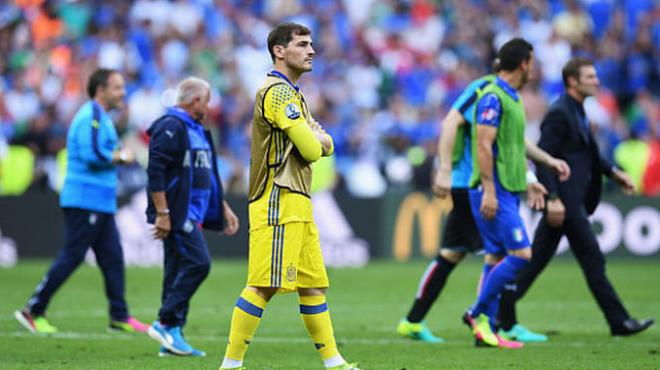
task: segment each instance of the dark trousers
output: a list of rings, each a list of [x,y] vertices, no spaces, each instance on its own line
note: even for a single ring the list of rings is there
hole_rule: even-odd
[[[125,284],[123,252],[113,214],[73,208],[63,208],[66,224],[65,245],[36,289],[33,295],[28,302],[28,308],[33,315],[43,315],[53,295],[82,262],[89,247],[91,246],[95,254],[97,262],[103,274],[106,295],[109,299],[111,319],[125,321],[128,317],[128,309],[124,298]]]
[[[611,328],[619,325],[630,316],[629,315],[607,277],[605,270],[605,260],[586,214],[586,212],[573,217],[567,217],[562,227],[558,228],[553,228],[548,225],[545,216],[541,220],[536,231],[532,247],[532,258],[527,268],[519,274],[513,289],[506,290],[502,295],[500,310],[500,319],[504,325],[508,321],[514,324],[516,320],[515,307],[515,302],[522,297],[554,256],[557,250],[561,237],[565,234],[569,241],[571,250],[578,261],[585,277],[589,288]]]
[[[159,319],[162,324],[168,326],[184,326],[185,324],[191,298],[210,272],[210,256],[202,230],[195,226],[189,234],[183,231],[173,231],[164,241],[164,278],[161,299],[162,305],[159,312]]]

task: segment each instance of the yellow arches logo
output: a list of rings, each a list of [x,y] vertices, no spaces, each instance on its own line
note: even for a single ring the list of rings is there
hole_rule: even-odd
[[[394,226],[393,245],[393,256],[398,261],[404,261],[410,258],[413,248],[414,230],[415,220],[418,219],[421,251],[424,256],[431,257],[437,253],[440,244],[441,230],[441,226],[445,216],[449,213],[453,206],[451,198],[447,197],[443,199],[435,198],[430,199],[424,194],[417,191],[406,196],[399,206]]]

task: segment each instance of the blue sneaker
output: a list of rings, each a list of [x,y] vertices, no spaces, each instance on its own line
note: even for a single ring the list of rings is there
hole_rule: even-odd
[[[190,355],[194,349],[186,342],[182,335],[180,326],[169,327],[163,326],[159,321],[155,321],[148,329],[148,335],[153,339],[157,341],[168,350],[178,355]]]
[[[175,353],[170,351],[162,345],[158,354],[159,357],[178,356],[182,356]],[[192,352],[189,354],[184,356],[197,357],[204,357],[206,356],[206,352],[196,349],[193,348]]]
[[[548,341],[548,337],[545,335],[533,332],[528,329],[522,325],[516,323],[511,329],[507,331],[500,329],[498,334],[506,339],[525,343],[540,342],[544,342]]]

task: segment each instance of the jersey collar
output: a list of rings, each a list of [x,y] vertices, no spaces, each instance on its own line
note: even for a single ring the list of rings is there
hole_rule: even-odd
[[[106,113],[103,107],[96,100],[92,99],[90,101],[93,108],[94,109],[98,109],[100,113],[100,115],[105,115]]]
[[[278,77],[279,78],[284,79],[287,83],[288,84],[295,89],[296,92],[299,92],[300,88],[296,85],[291,82],[284,74],[276,70],[271,70],[268,74],[268,76]]]
[[[518,101],[519,97],[517,91],[512,87],[505,81],[498,76],[496,79],[496,84],[510,96],[516,101]]]
[[[182,120],[189,126],[195,128],[202,124],[201,123],[193,119],[186,111],[179,107],[175,107],[168,108],[168,113],[177,117]]]

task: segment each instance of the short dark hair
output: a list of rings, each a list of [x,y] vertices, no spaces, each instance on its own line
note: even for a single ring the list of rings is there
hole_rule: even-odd
[[[275,55],[273,49],[275,45],[280,45],[286,47],[293,38],[294,35],[304,36],[312,34],[311,33],[310,29],[300,24],[294,23],[283,23],[278,25],[269,33],[267,41],[269,53],[273,62],[275,61]]]
[[[99,86],[106,87],[108,80],[111,75],[115,73],[119,73],[117,70],[105,68],[100,68],[95,70],[89,78],[87,86],[87,92],[89,97],[93,99],[96,95],[96,91]]]
[[[497,54],[497,61],[499,59],[498,70],[513,71],[519,67],[524,62],[530,60],[533,50],[533,46],[525,40],[521,38],[515,38],[505,43],[499,50]]]
[[[565,87],[569,87],[568,86],[569,77],[573,77],[577,80],[579,80],[581,68],[584,66],[593,66],[594,62],[590,59],[582,57],[574,57],[568,61],[565,65],[562,70],[562,76],[563,82]]]

